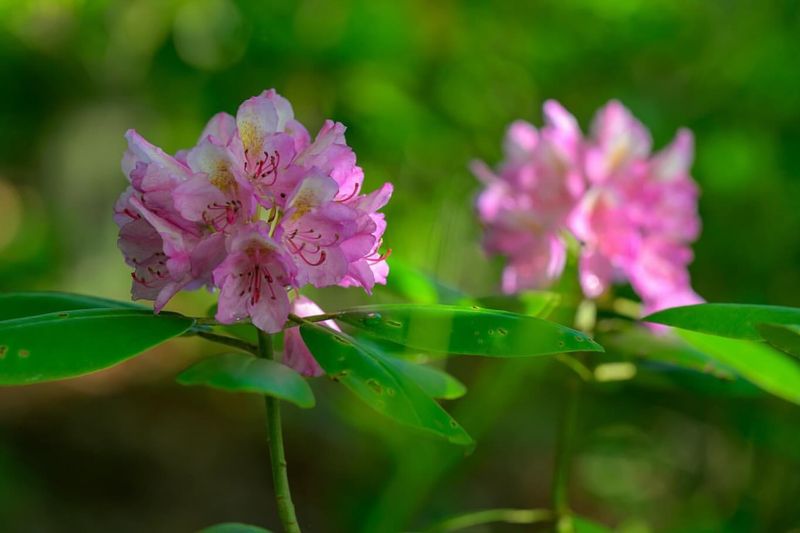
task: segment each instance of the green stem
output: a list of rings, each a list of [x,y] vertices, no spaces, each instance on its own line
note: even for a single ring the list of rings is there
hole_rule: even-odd
[[[300,317],[291,314],[289,315],[290,321],[297,324],[318,322],[325,321],[337,318],[342,313],[338,312],[334,312],[332,313],[327,313],[305,317]],[[194,320],[196,326],[223,326],[227,324],[221,323],[214,318],[208,317],[189,317]],[[236,322],[237,325],[242,324],[252,324],[250,320],[243,320]],[[290,324],[286,324],[283,328],[294,327]]]
[[[568,492],[568,486],[573,438],[577,417],[578,403],[581,381],[571,374],[568,379],[569,381],[566,387],[566,395],[558,439],[555,460],[555,466],[552,490],[554,511],[561,517],[569,513]]]
[[[272,476],[279,517],[286,533],[301,533],[291,496],[287,472],[287,464],[284,453],[279,400],[270,396],[265,397],[268,434],[268,444],[271,460]],[[271,336],[258,329],[259,349],[259,356],[266,359],[275,359]]]
[[[194,331],[193,334],[213,342],[237,348],[255,355],[260,355],[259,348],[255,345],[239,339],[205,331]]]
[[[304,317],[300,317],[294,314],[289,313],[289,320],[297,324],[301,325],[307,323],[312,323],[325,321],[337,318],[341,313],[336,312],[334,313],[329,313]]]
[[[568,484],[571,464],[572,449],[577,418],[579,397],[582,381],[575,375],[570,375],[567,379],[563,410],[556,449],[552,491],[554,510],[561,519],[570,513],[569,504],[569,488]],[[596,325],[596,305],[594,301],[584,299],[578,307],[575,318],[575,327],[582,330],[592,336]],[[575,354],[568,361],[574,363],[569,365],[581,378],[588,377],[587,381],[591,381],[592,375],[579,354]]]
[[[492,509],[469,513],[450,518],[426,530],[426,533],[443,533],[455,531],[473,527],[479,525],[494,523],[523,524],[531,524],[552,521],[554,517],[552,511],[544,509]]]
[[[195,321],[195,325],[202,326],[212,326],[221,325],[215,318],[211,317],[190,317]]]

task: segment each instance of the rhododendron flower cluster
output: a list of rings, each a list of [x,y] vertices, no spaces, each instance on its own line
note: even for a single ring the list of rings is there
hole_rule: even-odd
[[[564,232],[569,232],[580,241],[579,274],[583,292],[588,299],[600,296],[615,282],[629,282],[642,299],[645,313],[669,307],[702,301],[692,289],[687,268],[692,258],[691,244],[699,235],[700,223],[697,208],[698,189],[689,172],[693,157],[693,138],[690,131],[681,129],[671,144],[656,154],[651,153],[652,140],[648,131],[620,102],[612,101],[599,111],[588,136],[583,135],[575,118],[554,100],[544,104],[545,126],[539,130],[522,120],[510,125],[504,144],[505,159],[495,172],[482,163],[474,164],[474,172],[487,185],[477,199],[478,213],[485,226],[484,246],[488,253],[504,255],[508,261],[503,273],[502,288],[507,293],[546,286],[560,276],[564,268],[567,250]]]
[[[388,201],[393,191],[389,182],[370,194],[362,194],[363,173],[351,148],[345,143],[343,124],[327,121],[314,140],[294,117],[291,104],[271,89],[242,103],[235,117],[223,112],[211,118],[196,146],[170,156],[131,130],[126,135],[128,146],[121,167],[131,183],[115,205],[115,219],[120,229],[119,246],[133,271],[132,298],[154,300],[157,312],[180,290],[206,287],[219,290],[217,320],[225,324],[249,318],[255,326],[271,334],[284,328],[290,309],[290,291],[305,286],[360,286],[369,293],[376,283],[385,283],[389,265],[379,251],[386,225],[383,214],[378,212]],[[319,367],[309,366],[309,373],[316,373]]]

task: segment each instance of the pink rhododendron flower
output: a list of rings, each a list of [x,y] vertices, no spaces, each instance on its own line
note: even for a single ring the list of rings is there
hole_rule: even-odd
[[[134,299],[151,299],[155,301],[155,308],[158,312],[175,293],[185,288],[192,289],[210,283],[211,270],[222,257],[225,242],[202,225],[184,218],[175,206],[174,197],[175,190],[194,176],[190,168],[151,144],[131,130],[126,136],[130,146],[123,159],[123,169],[132,184],[121,196],[115,207],[115,220],[120,227],[119,245],[129,265],[134,267],[132,293]]]
[[[282,362],[302,374],[308,376],[321,376],[324,372],[311,353],[302,338],[298,327],[293,327],[285,330],[284,337],[284,352]],[[304,317],[323,314],[323,310],[315,302],[301,295],[292,302],[291,312],[297,316]],[[321,323],[334,330],[342,331],[333,320],[328,320]]]
[[[545,286],[560,276],[566,260],[566,245],[561,234],[567,223],[567,218],[579,200],[585,187],[580,168],[581,148],[581,134],[575,119],[555,101],[545,103],[546,125],[538,131],[530,124],[518,120],[510,126],[504,142],[505,159],[496,173],[478,162],[472,168],[487,187],[479,196],[477,202],[478,213],[487,228],[484,238],[484,246],[489,253],[505,255],[509,261],[503,275],[503,291],[511,293],[530,287]]]
[[[271,89],[245,101],[234,116],[222,112],[211,118],[195,146],[170,156],[131,130],[126,136],[129,146],[121,165],[130,185],[115,205],[115,220],[120,228],[119,247],[133,271],[132,298],[154,300],[158,312],[177,291],[205,286],[220,292],[217,319],[225,324],[249,318],[259,329],[272,333],[282,330],[291,307],[289,292],[309,284],[316,286],[360,286],[369,292],[376,283],[385,283],[388,270],[384,255],[379,252],[385,227],[384,215],[378,212],[392,196],[390,183],[369,194],[361,194],[364,175],[345,140],[345,126],[327,120],[314,140],[295,118],[290,103]]]
[[[213,271],[214,284],[221,289],[216,317],[220,322],[229,323],[249,317],[257,327],[269,333],[273,333],[281,330],[288,316],[290,303],[285,287],[290,286],[294,271],[294,267],[280,245],[270,237],[270,227],[264,222],[259,222],[239,227],[228,241],[228,254],[224,261]]]
[[[561,275],[567,251],[561,237],[568,230],[582,243],[578,262],[581,287],[586,297],[597,298],[614,283],[629,282],[643,300],[645,311],[651,311],[673,305],[695,303],[701,300],[691,288],[687,267],[692,257],[690,245],[700,232],[700,221],[697,212],[698,189],[689,173],[693,155],[693,139],[689,130],[680,130],[673,142],[659,153],[651,154],[651,137],[646,128],[619,102],[612,101],[599,111],[588,136],[582,135],[573,117],[555,102],[549,101],[544,106],[545,126],[539,131],[527,123],[515,122],[509,129],[504,145],[505,159],[496,173],[481,164],[474,165],[475,174],[487,185],[477,199],[477,211],[485,227],[484,246],[488,253],[504,255],[508,261],[503,274],[503,290],[509,293],[546,286]]]

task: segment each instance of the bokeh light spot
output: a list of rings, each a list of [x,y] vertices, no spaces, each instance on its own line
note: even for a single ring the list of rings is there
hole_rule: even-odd
[[[200,69],[215,70],[227,67],[238,61],[244,53],[249,36],[249,31],[236,5],[228,0],[202,0],[195,2],[186,3],[177,13],[174,25],[174,41],[179,56],[187,63]]]

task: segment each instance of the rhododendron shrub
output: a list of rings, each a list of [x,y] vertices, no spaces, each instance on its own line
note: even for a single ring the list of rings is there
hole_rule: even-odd
[[[111,367],[175,337],[191,337],[226,347],[223,353],[197,359],[175,377],[179,384],[261,396],[264,400],[277,516],[284,531],[296,533],[307,502],[293,505],[282,435],[281,401],[303,408],[315,407],[315,377],[336,381],[374,411],[414,430],[406,447],[389,424],[371,428],[391,442],[400,476],[390,476],[385,494],[365,518],[365,531],[374,523],[386,531],[407,530],[412,508],[426,501],[439,476],[491,429],[498,412],[517,404],[529,383],[517,366],[483,365],[470,418],[471,436],[438,402],[463,396],[467,387],[445,371],[446,356],[533,357],[553,361],[563,373],[546,374],[563,397],[550,503],[545,509],[489,509],[447,520],[426,530],[439,531],[494,521],[547,524],[558,531],[604,530],[573,513],[569,502],[570,456],[580,390],[604,381],[635,381],[641,387],[679,383],[680,376],[690,376],[690,387],[767,393],[800,404],[800,309],[732,304],[699,304],[687,271],[699,231],[698,188],[690,175],[694,141],[689,130],[680,130],[669,145],[654,153],[649,132],[623,105],[612,101],[599,111],[587,135],[565,109],[552,100],[544,105],[545,125],[538,129],[522,120],[512,123],[504,140],[504,159],[494,170],[479,162],[473,168],[485,185],[476,201],[487,253],[505,257],[500,295],[471,295],[397,262],[389,270],[389,250],[382,241],[388,225],[383,210],[394,192],[391,183],[368,187],[342,124],[328,120],[313,137],[295,117],[290,102],[270,89],[241,103],[235,115],[220,113],[211,118],[194,146],[170,155],[130,129],[121,166],[127,185],[112,210],[121,253],[130,269],[132,303],[59,292],[0,293],[0,387],[74,378]],[[332,287],[357,288],[364,299],[388,294],[418,303],[375,303],[349,308],[333,303],[325,311],[305,294]],[[206,290],[216,302],[211,311],[185,315],[166,309],[178,292]],[[210,527],[205,532],[267,531],[257,527],[231,523]],[[644,305],[615,295],[615,284],[629,284]],[[393,505],[401,492],[407,498],[388,524],[381,505]],[[426,437],[438,438],[456,446],[424,447]],[[558,283],[568,268],[576,267],[574,283]]]
[[[467,305],[452,306],[395,304],[339,309],[327,313],[301,292],[306,288],[353,287],[370,296],[377,285],[385,285],[390,272],[383,237],[387,224],[382,210],[392,196],[393,186],[387,182],[369,191],[353,150],[346,142],[344,125],[328,120],[314,137],[295,117],[290,102],[270,89],[243,102],[234,115],[220,113],[211,118],[194,146],[170,155],[132,129],[125,134],[128,145],[121,162],[128,185],[115,204],[113,218],[119,229],[118,246],[130,270],[132,300],[152,302],[152,307],[65,293],[9,293],[0,296],[0,385],[15,385],[69,378],[105,369],[177,336],[192,336],[226,346],[230,351],[200,360],[176,376],[179,383],[261,395],[265,397],[269,447],[278,514],[285,531],[300,531],[289,488],[279,405],[285,400],[305,409],[315,406],[315,396],[307,378],[330,376],[379,413],[459,446],[473,446],[473,440],[435,399],[461,396],[466,388],[442,370],[398,358],[406,347],[419,351],[500,357],[519,357],[602,349],[585,334],[539,318]],[[193,290],[208,290],[217,298],[212,317],[182,315],[164,309],[177,294]],[[273,342],[275,334],[282,334],[282,343]]]
[[[477,199],[478,214],[485,227],[484,247],[488,253],[506,256],[507,264],[503,272],[502,289],[508,293],[548,286],[562,275],[567,255],[566,233],[575,237],[581,243],[578,262],[580,283],[584,296],[593,300],[605,293],[613,283],[629,283],[642,300],[645,313],[669,307],[701,302],[691,285],[687,268],[692,259],[691,243],[699,236],[700,222],[697,210],[698,189],[690,174],[693,152],[693,138],[690,131],[682,128],[669,146],[654,154],[649,132],[620,102],[611,101],[598,112],[588,136],[583,134],[575,118],[554,100],[544,104],[545,125],[539,130],[527,122],[517,121],[509,127],[504,143],[505,158],[494,172],[482,163],[473,164],[474,171],[486,186]]]

